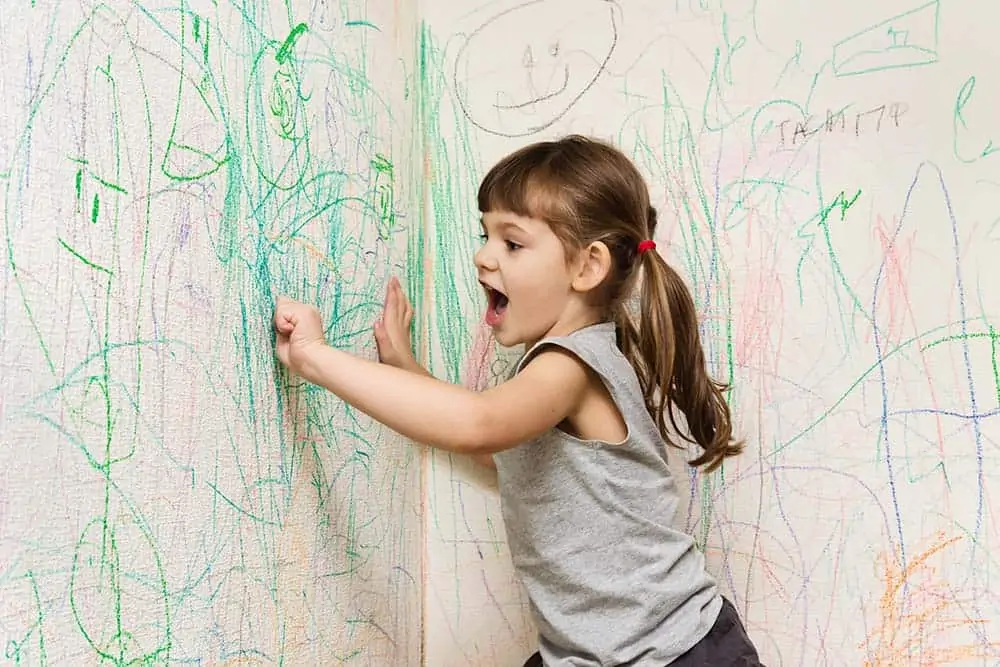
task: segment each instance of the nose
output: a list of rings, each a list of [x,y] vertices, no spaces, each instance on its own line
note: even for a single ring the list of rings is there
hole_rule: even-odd
[[[474,263],[477,269],[484,271],[495,271],[498,267],[496,259],[489,247],[490,243],[486,243],[478,249],[474,256]]]

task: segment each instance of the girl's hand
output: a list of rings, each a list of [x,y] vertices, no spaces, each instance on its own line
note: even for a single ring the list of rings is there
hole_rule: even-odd
[[[374,334],[380,362],[409,371],[423,371],[415,359],[411,347],[410,330],[413,314],[413,308],[405,295],[397,278],[393,277],[390,281],[387,289],[382,318],[375,323]]]
[[[276,352],[279,360],[293,372],[300,374],[312,350],[326,345],[322,320],[318,310],[311,306],[297,302],[286,297],[279,297],[276,304],[274,323],[277,334]]]

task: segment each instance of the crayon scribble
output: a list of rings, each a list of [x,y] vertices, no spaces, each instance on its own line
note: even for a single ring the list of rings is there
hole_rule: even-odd
[[[277,370],[268,318],[278,292],[314,302],[327,318],[330,343],[373,357],[371,332],[389,276],[399,274],[418,310],[414,347],[438,377],[482,388],[505,377],[518,350],[496,350],[485,328],[474,266],[477,182],[495,159],[526,142],[573,131],[611,138],[634,158],[648,178],[660,216],[659,248],[688,280],[703,316],[702,334],[713,373],[726,383],[749,452],[710,477],[694,474],[673,458],[687,503],[678,525],[694,534],[725,594],[736,602],[767,665],[995,664],[999,659],[995,500],[1000,436],[1000,282],[997,86],[986,64],[1000,57],[989,10],[925,0],[830,3],[697,1],[497,0],[473,10],[458,3],[335,2],[63,4],[35,0],[0,9],[0,179],[3,243],[0,278],[0,648],[7,664],[111,663],[513,665],[534,649],[534,630],[510,565],[495,490],[468,460],[415,448],[329,396]]]
[[[614,139],[641,165],[653,189],[664,255],[688,278],[703,316],[702,334],[715,375],[733,386],[730,396],[751,451],[710,478],[692,474],[674,460],[688,494],[688,511],[678,522],[698,538],[725,593],[736,601],[767,665],[991,664],[1000,658],[1000,602],[990,586],[997,566],[990,547],[1000,538],[989,488],[996,482],[1000,417],[997,323],[1000,313],[995,242],[1000,193],[991,165],[996,89],[981,68],[982,53],[1000,54],[989,32],[968,33],[983,17],[943,2],[805,5],[776,0],[748,3],[705,1],[610,3],[618,40],[608,58],[608,34],[595,11],[555,18],[560,3],[495,3],[469,14],[435,8],[424,39],[425,82],[434,104],[421,115],[431,152],[426,163],[432,186],[448,184],[433,200],[435,222],[453,221],[448,247],[437,246],[431,264],[444,270],[467,251],[471,190],[494,159],[528,141],[575,130]],[[460,462],[441,459],[433,474],[428,559],[433,596],[428,622],[446,627],[450,638],[427,646],[433,664],[514,662],[532,649],[533,637],[509,592],[504,550],[495,548],[493,495],[470,481]],[[601,73],[562,115],[486,111],[496,101],[525,99],[534,90],[541,57],[521,58],[553,34],[561,45],[593,40],[588,52]],[[523,18],[513,39],[485,38],[485,25],[508,9]],[[468,67],[468,49],[488,52],[493,69]],[[477,317],[464,303],[451,311],[453,322]],[[455,75],[440,82],[440,69]],[[474,296],[474,281],[461,285]]]
[[[3,486],[0,490],[0,651],[4,664],[245,664],[358,661],[374,664],[416,664],[420,656],[421,532],[416,518],[421,501],[417,450],[339,403],[277,371],[269,315],[279,292],[314,302],[325,312],[331,343],[372,354],[371,330],[387,278],[412,263],[407,245],[413,220],[413,148],[403,86],[409,63],[415,17],[397,13],[391,3],[344,3],[338,10],[309,3],[208,4],[183,1],[179,4],[23,3],[0,10],[0,80],[6,119],[0,132],[3,243],[0,342]],[[380,27],[398,26],[411,37],[401,42]]]

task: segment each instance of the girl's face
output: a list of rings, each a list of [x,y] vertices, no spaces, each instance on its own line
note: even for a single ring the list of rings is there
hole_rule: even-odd
[[[485,318],[499,344],[509,347],[524,343],[529,347],[544,337],[567,334],[580,327],[592,322],[592,315],[586,307],[580,293],[574,287],[574,280],[579,268],[569,261],[561,241],[544,221],[503,211],[488,211],[482,217],[484,243],[474,257],[479,279],[486,291],[487,303]]]

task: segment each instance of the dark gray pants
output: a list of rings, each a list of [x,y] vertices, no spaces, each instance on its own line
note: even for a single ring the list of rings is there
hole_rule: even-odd
[[[724,597],[723,605],[718,618],[705,637],[689,650],[668,666],[670,667],[763,667],[756,650],[749,638],[734,606]],[[544,667],[540,654],[536,652],[524,663],[524,667]]]

